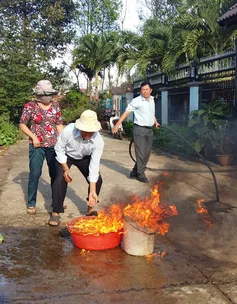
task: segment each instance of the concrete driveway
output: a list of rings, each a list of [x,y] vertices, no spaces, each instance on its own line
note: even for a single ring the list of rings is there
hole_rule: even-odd
[[[159,151],[152,153],[148,166],[147,175],[151,184],[143,184],[136,180],[127,178],[134,164],[128,153],[129,141],[125,139],[121,141],[113,139],[109,133],[102,133],[105,141],[105,148],[101,163],[101,173],[104,181],[100,197],[99,209],[115,203],[131,203],[131,195],[138,194],[143,198],[150,194],[150,189],[157,182],[164,181],[160,190],[162,198],[169,204],[175,204],[179,215],[172,218],[170,230],[165,236],[156,235],[153,255],[140,257],[128,255],[123,249],[123,244],[113,249],[102,251],[87,251],[79,249],[72,244],[70,237],[63,237],[59,234],[66,222],[86,213],[87,184],[74,167],[72,171],[73,182],[69,186],[66,200],[67,208],[61,219],[61,227],[54,228],[47,225],[51,205],[49,180],[46,165],[44,168],[38,191],[37,213],[34,217],[27,214],[25,204],[27,191],[28,171],[28,142],[24,140],[9,148],[0,159],[1,174],[0,179],[1,190],[0,199],[0,232],[4,237],[4,242],[0,246],[0,303],[37,303],[41,304],[108,303],[127,303],[208,304],[237,303],[237,211],[237,187],[236,183],[237,167],[222,167],[212,164],[218,183],[221,199],[219,204],[215,202],[216,195],[212,177],[207,167],[200,162],[193,162]],[[197,199],[204,199],[209,212],[207,216],[197,213]]]

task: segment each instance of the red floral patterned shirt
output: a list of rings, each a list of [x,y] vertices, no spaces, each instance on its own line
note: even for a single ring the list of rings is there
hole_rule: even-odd
[[[56,127],[56,125],[61,125],[63,124],[60,110],[59,105],[57,101],[52,102],[51,106],[47,111],[41,108],[37,101],[32,101],[25,104],[20,121],[20,123],[26,124],[26,125],[30,124],[30,128],[31,132],[35,134],[40,142],[40,147],[50,147],[55,145],[57,140],[58,134]],[[30,144],[33,141],[29,138]]]

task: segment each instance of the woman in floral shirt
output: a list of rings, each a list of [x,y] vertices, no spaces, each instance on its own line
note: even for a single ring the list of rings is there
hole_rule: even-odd
[[[27,212],[30,214],[36,214],[36,199],[39,179],[42,173],[42,169],[44,160],[46,158],[47,163],[51,180],[51,187],[55,177],[55,154],[54,147],[56,143],[58,135],[59,135],[63,128],[61,113],[58,102],[52,100],[53,96],[57,94],[57,91],[53,90],[52,85],[48,80],[40,80],[34,89],[36,99],[25,104],[20,121],[19,127],[21,131],[29,137],[29,166],[30,170],[29,175]]]

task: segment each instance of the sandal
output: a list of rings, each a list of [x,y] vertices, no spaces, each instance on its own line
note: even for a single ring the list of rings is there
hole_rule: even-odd
[[[36,213],[36,208],[34,207],[28,207],[27,209],[27,213],[31,215],[35,215]]]
[[[92,209],[94,207],[88,206],[88,208],[86,216],[98,216],[98,212]]]
[[[50,220],[49,218],[48,224],[51,226],[55,226],[55,227],[59,225],[60,221],[59,218],[61,217],[59,215],[55,216],[57,215],[51,215]]]
[[[91,212],[86,214],[86,216],[98,216],[98,212],[96,211],[91,211]]]

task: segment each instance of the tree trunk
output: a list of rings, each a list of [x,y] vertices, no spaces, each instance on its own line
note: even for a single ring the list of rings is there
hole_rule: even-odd
[[[96,71],[95,76],[95,100],[98,101],[98,71]]]

